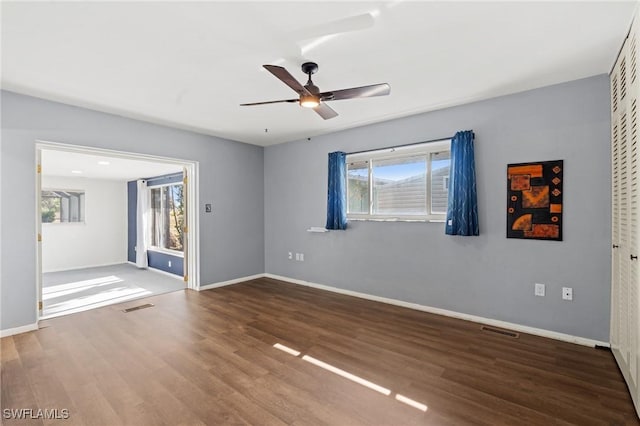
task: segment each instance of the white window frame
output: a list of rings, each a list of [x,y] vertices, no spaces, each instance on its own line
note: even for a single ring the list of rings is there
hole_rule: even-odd
[[[153,244],[149,246],[149,250],[153,251],[167,254],[178,257],[184,257],[184,252],[153,245]],[[180,181],[149,186],[146,187],[149,192],[149,200],[151,200],[151,190],[158,189],[164,187],[178,185],[185,185],[181,179]],[[149,220],[149,235],[153,235],[152,222],[153,221]],[[149,215],[153,215],[153,207],[150,202],[149,207]],[[184,240],[183,242],[183,248],[184,246]]]
[[[60,192],[77,193],[81,195],[82,197],[78,199],[78,204],[79,203],[77,211],[81,220],[72,221],[46,222],[42,222],[43,225],[48,226],[86,225],[86,189],[75,189],[63,188],[65,189],[45,187],[47,188],[41,188],[40,195],[40,204],[45,197],[41,193],[48,192]],[[39,209],[41,210],[41,203]],[[58,197],[62,199],[64,197]],[[62,210],[62,204],[60,209]],[[60,212],[62,215],[62,211]]]
[[[431,213],[431,186],[432,184],[431,155],[437,153],[445,151],[450,152],[451,139],[445,139],[436,141],[421,143],[350,154],[346,155],[347,171],[345,174],[347,195],[347,218],[351,220],[374,221],[394,221],[417,222],[444,222],[447,214]],[[393,215],[373,214],[373,161],[396,159],[423,155],[427,157],[426,184],[426,215]],[[349,200],[348,167],[349,163],[363,162],[367,161],[368,169],[369,211],[367,214],[349,212]]]

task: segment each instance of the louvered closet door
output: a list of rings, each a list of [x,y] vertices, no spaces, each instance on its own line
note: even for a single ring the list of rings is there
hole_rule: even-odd
[[[638,75],[638,58],[640,58],[636,25],[635,21],[630,33],[622,49],[611,75],[612,142],[612,280],[611,321],[611,348],[624,376],[638,411],[638,365],[640,322],[639,286],[640,280],[640,217],[640,75]]]
[[[640,327],[639,299],[640,295],[638,288],[640,281],[640,237],[639,215],[640,189],[640,128],[640,82],[638,74],[638,33],[634,24],[629,36],[628,67],[629,82],[627,91],[629,109],[627,114],[629,122],[629,135],[628,139],[629,149],[630,194],[631,200],[629,217],[631,222],[630,237],[630,265],[628,301],[629,319],[629,385],[634,395],[634,401],[638,403],[638,351]]]
[[[629,336],[628,329],[628,294],[630,270],[630,223],[629,216],[630,210],[628,145],[627,118],[627,55],[628,48],[626,42],[615,65],[611,78],[612,110],[612,127],[613,181],[615,185],[613,189],[614,206],[613,211],[613,263],[612,268],[615,272],[612,281],[612,312],[614,316],[611,323],[612,333],[612,349],[620,366],[622,371],[628,371]]]
[[[616,116],[618,112],[618,87],[619,71],[616,65],[611,76],[611,95],[612,117],[611,147],[612,165],[612,277],[611,310],[610,339],[611,347],[613,351],[620,352],[620,314],[619,310],[620,290],[620,230],[620,154],[619,121]]]
[[[638,286],[640,279],[640,266],[638,258],[640,254],[639,222],[640,168],[640,147],[638,130],[639,122],[639,113],[638,96],[640,92],[637,72],[638,42],[634,27],[629,37],[629,50],[627,54],[628,61],[627,65],[628,77],[627,95],[628,99],[627,103],[629,107],[627,112],[628,130],[627,140],[628,148],[630,209],[629,214],[630,227],[629,244],[630,258],[629,262],[630,268],[628,287],[628,343],[629,355],[628,359],[629,371],[629,386],[633,394],[637,395],[638,387],[638,335],[640,331],[639,322]]]

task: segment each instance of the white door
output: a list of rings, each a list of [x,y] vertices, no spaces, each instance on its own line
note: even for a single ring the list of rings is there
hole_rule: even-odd
[[[638,396],[638,351],[640,326],[638,285],[640,281],[640,226],[639,222],[640,172],[640,114],[638,101],[640,93],[640,80],[637,75],[638,41],[635,22],[629,36],[625,42],[611,74],[611,115],[612,205],[612,287],[611,310],[611,349],[624,376],[637,409],[639,400]]]

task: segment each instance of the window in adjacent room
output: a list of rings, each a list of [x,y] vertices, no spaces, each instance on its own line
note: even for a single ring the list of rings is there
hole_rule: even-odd
[[[180,183],[154,187],[150,187],[151,203],[151,245],[157,248],[174,251],[183,252],[184,207],[184,198],[183,185]]]
[[[347,176],[348,218],[353,219],[390,220],[444,220],[446,214],[450,163],[450,140],[420,144],[347,155]]]
[[[85,195],[84,191],[78,190],[63,190],[43,189],[41,192],[41,217],[42,223],[56,223],[85,222]]]

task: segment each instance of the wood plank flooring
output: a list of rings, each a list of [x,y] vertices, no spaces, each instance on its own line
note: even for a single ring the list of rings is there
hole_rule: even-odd
[[[610,352],[522,334],[516,339],[481,331],[477,324],[331,293],[265,278],[199,293],[185,290],[44,321],[38,331],[1,339],[1,415],[10,409],[68,409],[68,420],[0,420],[3,424],[128,425],[218,425],[223,424],[294,425],[640,425],[621,376]],[[388,396],[311,363],[308,356],[388,390]],[[156,306],[124,314],[122,309],[150,302]],[[405,397],[427,407],[425,411],[397,400]],[[301,353],[297,357],[274,347],[276,342]]]

